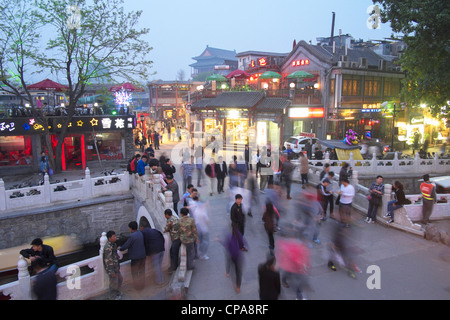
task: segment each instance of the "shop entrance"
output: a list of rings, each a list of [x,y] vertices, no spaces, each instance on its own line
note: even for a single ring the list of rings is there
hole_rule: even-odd
[[[236,144],[244,144],[242,145],[248,144],[247,134],[248,130],[248,120],[246,119],[226,119],[226,141],[227,143]]]
[[[84,135],[67,135],[64,140],[63,149],[62,166],[63,170],[74,170],[79,169],[81,170],[86,168],[85,162],[84,143]]]

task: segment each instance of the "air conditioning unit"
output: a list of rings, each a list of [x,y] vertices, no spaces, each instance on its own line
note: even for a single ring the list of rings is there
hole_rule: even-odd
[[[339,60],[342,61],[348,61],[348,56],[346,55],[341,55]]]
[[[358,67],[358,63],[356,62],[351,62],[350,66],[352,67],[350,68],[357,68]]]

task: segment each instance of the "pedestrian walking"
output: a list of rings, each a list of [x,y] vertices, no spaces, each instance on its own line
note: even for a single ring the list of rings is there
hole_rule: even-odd
[[[214,192],[217,176],[216,169],[216,164],[214,158],[211,158],[209,163],[205,168],[205,172],[207,177],[208,177],[210,189],[210,196],[212,196]]]
[[[160,134],[155,130],[153,134],[153,139],[155,146],[155,148],[156,150],[160,150]]]
[[[304,185],[308,184],[308,180],[309,164],[308,159],[303,152],[301,152],[299,153],[300,157],[300,170],[302,187],[303,189],[307,186]]]
[[[57,280],[55,270],[48,266],[48,265],[44,258],[40,256],[38,256],[31,262],[31,266],[36,274],[33,284],[32,289],[32,297],[36,300],[57,300]]]
[[[259,291],[260,300],[277,300],[281,292],[281,288],[280,273],[276,266],[276,260],[273,255],[269,255],[265,263],[260,264],[258,267]]]
[[[293,173],[295,169],[295,165],[291,162],[292,157],[292,153],[288,154],[287,155],[286,161],[282,162],[281,177],[282,181],[284,181],[284,184],[286,188],[287,200],[293,199],[291,197],[291,189],[292,179]]]
[[[181,166],[181,172],[183,179],[183,190],[186,190],[187,185],[193,184],[192,183],[192,178],[193,172],[195,168],[194,162],[194,158],[192,155],[190,158],[190,162],[189,160],[184,161],[182,165]]]
[[[327,220],[327,209],[329,205],[330,211],[330,218],[333,218],[334,206],[334,199],[333,194],[334,192],[332,183],[334,178],[334,172],[332,171],[328,171],[327,175],[322,179],[321,180],[322,183],[326,178],[328,181],[328,185],[326,185],[324,194],[328,194],[325,197],[323,204],[323,215],[322,220],[325,221]]]
[[[344,163],[339,173],[339,184],[341,184],[341,181],[344,179],[350,180],[350,179],[352,175],[352,169],[349,164],[350,163],[345,162]]]
[[[370,224],[371,223],[375,223],[376,221],[377,212],[379,207],[382,203],[382,198],[384,194],[384,189],[383,178],[380,174],[379,176],[377,176],[375,183],[374,181],[369,188],[369,193],[368,197],[369,203],[368,211],[366,220],[365,221]]]
[[[436,189],[435,185],[430,182],[430,178],[428,174],[425,174],[423,177],[424,182],[420,185],[420,189],[422,196],[422,219],[421,223],[425,225],[430,223],[429,219],[432,214],[434,205],[437,201]]]
[[[188,216],[189,212],[189,209],[183,207],[180,211],[179,228],[179,234],[181,243],[186,246],[187,264],[187,270],[193,270],[194,268],[195,249],[194,244],[198,242],[198,237],[197,230],[194,218]]]
[[[43,243],[43,240],[40,238],[35,238],[31,243],[32,248],[28,249],[24,249],[20,251],[20,255],[21,255],[25,258],[30,259],[31,262],[38,257],[42,258],[42,259],[46,264],[46,266],[49,266],[55,273],[59,267],[58,262],[56,257],[54,253],[53,247],[50,246]]]
[[[208,260],[207,252],[209,247],[209,233],[210,219],[208,213],[208,203],[203,203],[199,201],[198,196],[193,198],[195,205],[194,212],[194,217],[197,229],[198,240],[198,244],[197,248],[198,254],[199,259],[204,260]]]
[[[164,233],[169,233],[171,239],[170,256],[170,267],[169,272],[173,272],[177,269],[179,261],[179,249],[181,245],[179,234],[179,219],[174,216],[171,209],[165,209],[164,213],[166,220],[166,225],[164,229]]]
[[[196,160],[197,182],[197,187],[201,187],[201,182],[203,178],[203,150],[202,146],[198,146],[195,151],[194,155]]]
[[[233,160],[230,164],[228,169],[229,179],[229,188],[231,189],[237,187],[239,187],[239,170],[237,164],[237,162],[234,158]]]
[[[348,179],[344,178],[341,182],[340,190],[338,193],[340,197],[339,202],[339,211],[341,222],[348,228],[351,218],[352,203],[355,195],[355,189],[350,183]]]
[[[239,232],[237,228],[232,227],[230,232],[225,235],[223,239],[219,240],[225,249],[225,257],[226,261],[225,268],[225,276],[230,277],[231,266],[234,266],[235,274],[235,289],[237,293],[240,293],[240,289],[242,280],[242,272],[244,264],[244,258],[241,247],[245,242],[243,235]]]
[[[228,174],[227,165],[222,156],[218,156],[218,161],[215,165],[215,170],[217,178],[217,188],[218,194],[224,192],[224,183],[225,179]]]
[[[261,154],[260,159],[259,157],[260,181],[260,190],[263,194],[266,191],[264,191],[272,176],[272,180],[273,178],[272,160],[268,153],[268,151],[264,149]]]
[[[118,248],[119,251],[123,251],[128,250],[128,255],[131,261],[131,273],[133,281],[133,285],[136,290],[143,290],[145,286],[145,265],[146,255],[143,235],[139,229],[138,231],[138,225],[136,221],[132,221],[127,225],[130,231],[130,235],[127,240],[122,246]]]
[[[391,223],[395,221],[394,218],[394,211],[398,209],[403,207],[403,205],[407,203],[406,202],[405,194],[403,190],[404,189],[403,184],[399,181],[395,181],[393,185],[393,187],[395,194],[395,199],[388,202],[387,209],[387,215],[384,217],[390,217],[388,223]]]
[[[152,228],[147,222],[141,222],[140,227],[140,231],[142,232],[144,240],[144,244],[147,257],[151,257],[152,262],[155,273],[155,281],[157,285],[164,285],[164,278],[162,270],[162,263],[165,249],[164,244],[165,240],[161,232],[157,230]]]
[[[244,236],[245,226],[245,214],[243,213],[242,206],[242,202],[243,198],[241,194],[236,194],[235,197],[235,202],[232,206],[230,210],[230,214],[231,224],[232,229],[236,229],[243,236]],[[242,241],[240,244],[240,249],[244,251],[247,251],[247,249]]]
[[[109,299],[120,300],[122,296],[121,288],[123,281],[123,277],[120,271],[120,260],[119,256],[117,252],[117,246],[116,242],[117,238],[115,232],[111,230],[106,233],[106,236],[108,240],[103,249],[103,262],[105,270],[108,275],[109,279]]]
[[[171,191],[172,193],[173,208],[176,214],[177,213],[178,215],[178,202],[180,201],[179,188],[177,181],[174,179],[173,175],[166,175],[166,179],[165,180],[166,184],[167,184],[165,188],[163,188],[163,192],[167,191]]]
[[[309,274],[310,264],[310,251],[302,242],[297,239],[291,238],[283,238],[278,241],[276,252],[276,257],[279,268],[282,270],[281,283],[284,287],[288,288],[292,286],[296,294],[296,300],[306,300],[306,296],[304,290],[310,286],[307,280],[307,275]]]
[[[238,185],[241,189],[242,188],[245,186],[245,182],[247,178],[248,174],[248,170],[247,165],[248,163],[244,162],[241,155],[239,159],[236,163],[236,167],[238,174]]]
[[[264,227],[269,239],[269,249],[272,253],[275,247],[274,235],[276,222],[274,221],[276,220],[275,215],[275,210],[273,205],[272,202],[268,201],[266,203],[265,210],[263,215],[262,220],[264,223]]]

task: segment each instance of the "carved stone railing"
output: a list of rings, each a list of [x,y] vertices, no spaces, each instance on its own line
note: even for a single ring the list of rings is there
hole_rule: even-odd
[[[86,168],[84,179],[50,184],[49,177],[46,173],[44,177],[44,185],[9,190],[5,190],[4,180],[0,179],[0,217],[6,212],[13,210],[17,210],[40,206],[50,206],[59,203],[85,200],[102,196],[125,193],[129,191],[129,175],[127,172],[120,174],[91,178],[89,168]]]

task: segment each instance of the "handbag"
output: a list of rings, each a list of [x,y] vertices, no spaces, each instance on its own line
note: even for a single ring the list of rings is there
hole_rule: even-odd
[[[54,175],[52,174],[54,173],[52,168],[49,168],[48,171],[48,175],[50,176]]]
[[[367,195],[367,198],[370,202],[372,200],[372,196],[371,195]]]

